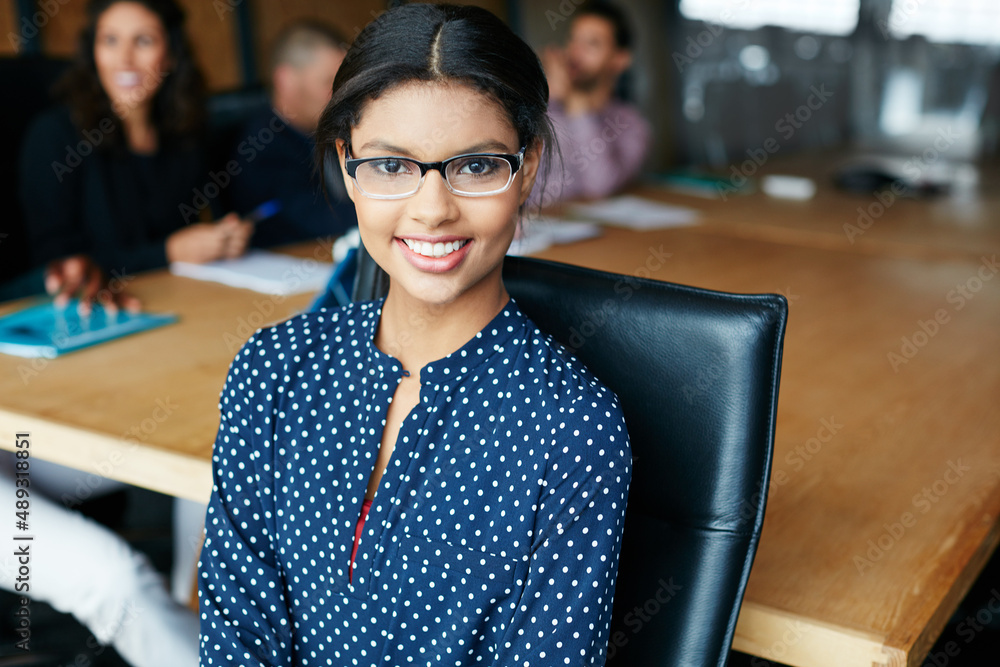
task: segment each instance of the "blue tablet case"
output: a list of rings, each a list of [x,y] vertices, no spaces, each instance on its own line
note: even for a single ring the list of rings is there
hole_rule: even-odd
[[[84,316],[80,315],[77,301],[73,300],[64,308],[57,308],[49,301],[0,317],[0,352],[23,357],[36,357],[53,358],[72,351],[95,345],[131,334],[159,327],[177,320],[177,315],[142,312],[133,314],[120,309],[115,315],[110,315],[98,304],[93,305],[91,314]]]

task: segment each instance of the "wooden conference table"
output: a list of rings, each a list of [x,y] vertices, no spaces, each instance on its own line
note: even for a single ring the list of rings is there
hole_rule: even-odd
[[[758,194],[718,203],[653,190],[645,194],[703,210],[702,225],[643,233],[610,228],[602,238],[547,250],[538,256],[629,274],[650,272],[654,278],[736,292],[780,292],[790,300],[772,482],[764,531],[736,631],[734,648],[777,662],[808,667],[918,666],[997,544],[1000,531],[1000,362],[1000,278],[992,254],[1000,254],[1000,200],[995,193],[934,203],[896,202],[852,244],[842,228],[867,201],[822,190],[810,203],[782,202]],[[15,431],[32,432],[32,455],[174,495],[204,501],[210,492],[210,451],[217,424],[217,396],[235,348],[258,326],[304,308],[310,297],[275,298],[158,273],[137,277],[129,286],[151,310],[179,312],[181,323],[45,363],[0,356],[0,447],[11,448]],[[300,246],[304,270],[313,270],[325,246]]]

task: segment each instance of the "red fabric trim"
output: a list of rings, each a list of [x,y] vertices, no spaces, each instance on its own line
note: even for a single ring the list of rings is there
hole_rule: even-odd
[[[356,525],[354,541],[349,572],[349,582],[353,583],[353,566],[357,553],[359,541],[373,500],[366,499],[363,503],[359,518]]]

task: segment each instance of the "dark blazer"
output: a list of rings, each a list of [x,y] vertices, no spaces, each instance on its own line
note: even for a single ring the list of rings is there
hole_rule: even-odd
[[[268,108],[248,120],[226,169],[232,174],[231,194],[234,207],[240,215],[245,215],[264,202],[276,199],[281,202],[281,211],[258,225],[251,242],[254,246],[265,247],[317,238],[339,235],[358,223],[354,207],[343,191],[343,182],[339,170],[330,172],[329,201],[323,194],[320,177],[314,170],[314,139],[299,132]]]
[[[35,119],[25,135],[20,162],[20,196],[33,264],[38,265],[60,257],[80,253],[90,254],[107,272],[131,273],[167,265],[165,242],[170,234],[190,222],[197,222],[197,210],[207,204],[200,194],[208,181],[201,150],[195,141],[162,140],[158,152],[149,156],[135,154],[123,148],[109,149],[105,141],[111,132],[119,132],[108,119],[95,129],[82,132],[75,127],[67,107],[54,107]]]

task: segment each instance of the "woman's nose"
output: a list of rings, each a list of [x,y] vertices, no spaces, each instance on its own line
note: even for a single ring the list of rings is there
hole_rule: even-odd
[[[134,65],[135,59],[135,46],[127,41],[123,41],[118,49],[119,65],[124,68],[130,68]]]
[[[435,228],[440,225],[456,219],[458,215],[458,209],[455,197],[448,188],[443,175],[438,170],[429,170],[424,177],[421,185],[417,192],[409,198],[409,208],[411,217],[430,228]]]

